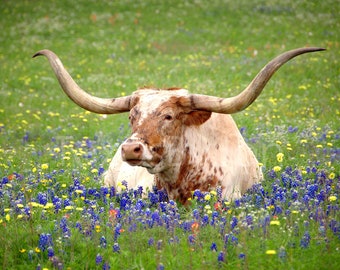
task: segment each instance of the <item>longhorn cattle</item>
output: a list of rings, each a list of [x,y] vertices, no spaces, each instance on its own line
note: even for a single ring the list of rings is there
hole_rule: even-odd
[[[177,88],[167,89],[140,89],[128,96],[108,99],[92,96],[81,89],[66,70],[57,55],[49,50],[41,50],[32,57],[42,55],[46,56],[63,90],[77,105],[91,112],[102,114],[114,114],[126,112],[130,112],[129,118],[133,134],[120,146],[109,167],[104,179],[104,185],[115,186],[118,180],[127,180],[130,189],[140,185],[146,188],[156,184],[158,188],[163,188],[167,191],[169,198],[185,204],[194,190],[208,191],[220,185],[223,197],[229,199],[238,198],[255,183],[261,181],[262,175],[258,162],[251,149],[247,146],[230,114],[244,110],[258,97],[266,84],[274,73],[285,63],[296,56],[306,53],[325,50],[323,48],[311,47],[297,49],[286,52],[275,58],[267,64],[241,93],[234,97],[226,98],[205,95],[191,94],[186,90]]]

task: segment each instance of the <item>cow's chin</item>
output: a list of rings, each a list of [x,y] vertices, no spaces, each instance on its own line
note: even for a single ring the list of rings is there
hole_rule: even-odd
[[[131,166],[138,166],[146,168],[148,171],[148,172],[152,174],[157,173],[158,169],[157,170],[158,165],[157,167],[158,162],[153,161],[149,161],[137,159],[132,159],[130,160],[124,160]]]

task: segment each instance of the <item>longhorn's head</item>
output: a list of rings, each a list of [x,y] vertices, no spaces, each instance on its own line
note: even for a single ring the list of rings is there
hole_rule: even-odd
[[[47,57],[54,72],[63,90],[77,105],[91,112],[102,114],[112,114],[130,112],[129,117],[132,129],[132,134],[123,144],[121,149],[122,159],[132,165],[145,167],[150,173],[161,174],[170,168],[178,166],[172,173],[176,171],[173,179],[174,183],[179,180],[178,174],[183,173],[183,168],[188,169],[188,165],[194,157],[188,155],[189,147],[186,141],[190,135],[186,134],[187,138],[182,136],[188,127],[197,130],[212,117],[212,113],[231,114],[244,110],[258,97],[266,84],[274,73],[285,63],[296,56],[306,53],[325,50],[323,48],[312,47],[308,48],[300,48],[283,53],[268,63],[239,95],[228,98],[224,98],[205,95],[191,94],[185,89],[167,89],[163,90],[153,89],[142,89],[135,92],[130,96],[106,99],[92,96],[81,89],[75,82],[63,66],[60,60],[51,50],[41,50],[32,57],[43,55]],[[206,162],[206,154],[199,158],[202,164]],[[210,170],[218,170],[210,164]],[[181,153],[174,151],[181,148]],[[215,179],[216,175],[210,178]]]

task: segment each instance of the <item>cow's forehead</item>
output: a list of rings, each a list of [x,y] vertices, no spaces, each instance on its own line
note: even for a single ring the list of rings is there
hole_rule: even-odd
[[[147,89],[144,89],[134,92],[134,96],[138,97],[138,103],[136,104],[139,108],[142,114],[153,112],[157,110],[157,108],[159,108],[172,98],[175,97],[183,97],[188,95],[189,94],[188,90],[184,89],[172,90],[163,90]]]

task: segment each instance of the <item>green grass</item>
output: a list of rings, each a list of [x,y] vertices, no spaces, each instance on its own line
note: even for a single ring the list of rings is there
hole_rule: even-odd
[[[205,269],[209,268],[252,269],[333,269],[340,263],[339,220],[340,79],[339,75],[340,37],[339,4],[331,0],[319,1],[156,1],[1,1],[0,6],[0,180],[0,268],[13,269],[58,268],[58,262],[66,269],[101,269],[105,261],[113,269],[155,269],[162,265],[167,269]],[[108,166],[108,159],[113,156],[117,146],[129,133],[127,114],[104,117],[86,112],[69,101],[61,91],[45,58],[31,59],[36,51],[46,48],[55,51],[79,84],[90,93],[103,97],[126,96],[141,86],[170,87],[184,87],[195,93],[202,93],[226,97],[238,94],[267,62],[284,51],[303,46],[325,47],[327,51],[299,56],[282,67],[273,77],[257,101],[246,110],[233,116],[263,167],[265,179],[262,185],[267,194],[260,208],[255,202],[258,192],[249,192],[239,205],[232,203],[219,212],[218,224],[203,226],[202,220],[205,213],[211,222],[216,197],[206,202],[194,200],[189,208],[178,205],[174,207],[177,217],[170,216],[173,226],[170,230],[163,224],[151,227],[144,224],[149,219],[145,213],[147,206],[153,214],[161,204],[150,205],[150,201],[129,195],[131,210],[121,209],[121,218],[110,216],[110,209],[120,209],[123,195],[107,196],[103,193],[97,171]],[[307,204],[296,205],[290,194],[296,189],[300,203],[312,184],[318,185],[317,194],[326,193],[321,203],[315,196]],[[40,236],[51,233],[55,257],[48,258],[47,250],[37,251]],[[287,177],[300,183],[299,187],[287,187],[279,180],[289,174],[288,166],[295,172]],[[54,197],[70,201],[74,209],[69,209],[63,204],[59,212],[55,211]],[[304,249],[300,244],[306,231],[311,235],[310,244]],[[133,210],[140,199],[145,203],[142,214]],[[239,241],[225,244],[225,234],[236,236]],[[65,219],[71,234],[68,238],[60,225]],[[284,201],[277,200],[278,186],[288,199]],[[113,237],[118,222],[123,230],[118,238]],[[281,224],[260,226],[268,218]],[[234,216],[240,221],[233,230],[229,227]],[[111,248],[116,241],[120,247],[120,253],[114,253]],[[249,214],[253,219],[253,227],[244,223]],[[40,195],[46,195],[51,206],[40,201]],[[192,217],[195,209],[201,214],[199,220]],[[277,153],[284,153],[283,162],[277,160]],[[103,257],[103,262],[96,264],[97,253]],[[192,227],[193,221],[200,223],[197,232]],[[108,247],[101,246],[100,239],[104,236]],[[190,245],[188,237],[195,234],[196,240]],[[213,242],[217,245],[217,252],[209,250]],[[274,166],[280,166],[281,170],[272,175]],[[267,255],[266,250],[276,250],[276,255]],[[224,255],[224,262],[217,261],[221,251]],[[23,213],[27,206],[31,212],[30,216]],[[275,212],[276,207],[283,208],[282,214]],[[320,212],[321,218],[315,218],[316,210]],[[86,193],[80,194],[75,191],[80,188]],[[89,194],[95,189],[100,195]],[[239,259],[239,254],[246,254],[244,259]],[[81,224],[82,230],[77,229],[76,224]],[[147,244],[152,237],[154,244]],[[83,234],[87,229],[91,234]]]

